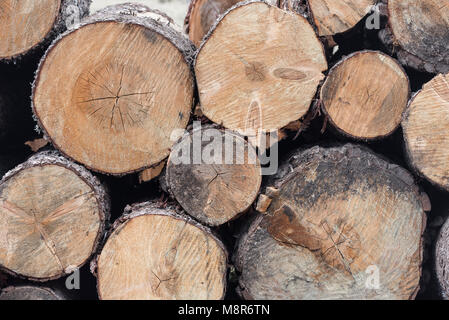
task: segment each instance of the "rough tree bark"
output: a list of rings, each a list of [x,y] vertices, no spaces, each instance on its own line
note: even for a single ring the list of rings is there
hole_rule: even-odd
[[[449,72],[449,51],[447,50],[449,39],[449,0],[382,0],[383,4],[388,7],[383,11],[388,12],[388,23],[384,29],[378,34],[380,38],[391,52],[397,54],[399,60],[402,64],[421,71],[432,73],[445,73]]]
[[[14,61],[25,56],[37,48],[48,43],[53,38],[81,19],[88,14],[89,10],[90,0],[2,0],[0,4],[0,38],[0,60],[7,61]]]
[[[237,4],[219,19],[201,46],[197,55],[195,67],[201,107],[204,115],[214,122],[248,137],[262,130],[266,132],[274,132],[303,117],[307,114],[319,84],[324,77],[323,72],[328,68],[323,47],[307,20],[299,15],[287,12],[260,1],[245,1]]]
[[[169,158],[165,174],[162,178],[166,180],[162,184],[184,209],[189,214],[201,222],[213,226],[221,225],[234,219],[240,214],[245,212],[256,199],[261,185],[262,175],[260,163],[255,149],[239,135],[212,127],[205,127],[200,129],[195,129],[190,133],[185,135],[174,147]]]
[[[0,300],[22,300],[20,301],[29,300],[33,301],[38,300],[48,300],[46,301],[55,300],[66,300],[66,298],[61,295],[56,293],[51,289],[43,287],[29,286],[21,286],[19,287],[9,287],[2,290],[0,296]]]
[[[409,103],[402,125],[405,143],[406,154],[411,165],[422,176],[433,183],[449,191],[449,168],[447,164],[447,158],[449,154],[449,138],[447,135],[447,127],[449,124],[449,74],[445,75],[439,75],[423,86],[422,90],[415,94]]]
[[[91,269],[97,277],[97,286],[100,299],[129,300],[134,299],[145,300],[174,299],[189,300],[220,299],[224,298],[226,287],[227,261],[227,252],[223,245],[210,231],[182,213],[179,209],[171,205],[163,206],[153,202],[148,202],[127,207],[123,216],[115,222],[107,241],[99,256],[91,263]]]
[[[72,272],[86,263],[95,251],[104,231],[109,212],[109,200],[103,187],[93,175],[82,167],[71,162],[54,152],[43,152],[34,156],[5,175],[0,183],[0,267],[10,274],[37,281],[45,281],[55,279]]]
[[[185,35],[175,30],[172,23],[160,13],[141,5],[126,4],[108,7],[83,21],[80,27],[64,34],[53,43],[42,60],[37,73],[33,91],[33,111],[40,127],[54,146],[67,156],[98,172],[116,175],[122,175],[143,170],[158,164],[167,157],[172,146],[171,135],[174,129],[187,127],[193,104],[194,82],[191,67],[194,46]],[[65,84],[62,90],[61,81]]]
[[[410,87],[408,76],[397,61],[381,52],[373,51],[361,51],[346,57],[332,68],[321,90],[321,97],[322,109],[328,119],[339,132],[356,139],[367,140],[379,139],[391,134],[399,127],[410,96]]]
[[[383,160],[363,147],[348,144],[341,147],[327,148],[316,147],[293,155],[281,168],[267,188],[264,195],[272,201],[264,213],[257,216],[240,240],[235,259],[237,269],[241,272],[240,283],[242,296],[247,299],[403,299],[414,298],[419,288],[422,257],[422,237],[425,227],[426,216],[423,209],[422,198],[412,176],[404,169]]]
[[[285,10],[290,10],[301,14],[307,16],[315,27],[319,36],[331,36],[349,31],[359,23],[372,9],[378,0],[342,0],[338,1],[332,0],[280,0],[280,7]]]

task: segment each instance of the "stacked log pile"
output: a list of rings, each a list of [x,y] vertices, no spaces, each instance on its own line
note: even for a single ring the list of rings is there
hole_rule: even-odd
[[[90,0],[5,0],[0,3],[0,128],[0,185],[0,300],[71,300],[70,290],[78,290],[77,298],[218,300],[223,299],[386,299],[449,298],[449,219],[449,167],[449,0],[280,0],[276,1],[192,0],[182,29],[165,13],[147,6],[153,1],[118,4],[99,9],[100,1],[94,0],[95,13],[89,14]],[[36,123],[36,134],[28,135],[31,115]],[[9,75],[22,80],[9,83]]]

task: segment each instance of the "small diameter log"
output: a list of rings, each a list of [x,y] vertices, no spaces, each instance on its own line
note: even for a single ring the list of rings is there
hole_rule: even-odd
[[[145,170],[139,173],[139,183],[143,183],[151,181],[160,176],[164,169],[166,165],[166,161],[164,161],[159,164],[151,168]]]
[[[170,207],[162,208],[154,203],[144,203],[125,208],[125,215],[116,222],[106,243],[101,253],[92,264],[91,269],[96,271],[98,292],[100,299],[109,300],[186,300],[223,299],[226,287],[227,254],[222,243],[212,235],[210,231],[186,216],[177,213],[177,209]]]
[[[105,191],[96,178],[83,168],[70,162],[54,152],[44,152],[34,156],[5,175],[0,183],[0,267],[11,274],[32,280],[41,281],[56,279],[71,272],[85,264],[94,252],[104,232],[105,224],[109,210],[109,204]]]
[[[449,137],[447,134],[447,129],[449,125],[449,74],[444,75],[439,75],[423,86],[422,90],[415,95],[411,100],[403,121],[402,125],[407,155],[410,163],[416,170],[419,174],[444,189],[449,190],[449,167],[447,161],[449,154]]]
[[[295,154],[280,169],[272,188],[266,189],[272,200],[266,213],[258,216],[241,238],[235,259],[237,269],[241,272],[240,283],[242,296],[248,299],[403,299],[414,298],[419,287],[422,258],[422,237],[425,227],[425,216],[417,187],[412,177],[406,170],[382,160],[365,148],[349,144],[344,146],[325,149],[317,147]]]
[[[193,132],[184,136],[179,143],[175,145],[169,158],[165,176],[168,191],[185,210],[189,214],[201,222],[213,226],[221,225],[235,218],[246,211],[256,199],[261,185],[262,175],[260,163],[255,149],[239,135],[226,131],[213,128],[194,129]]]
[[[402,64],[418,70],[433,73],[445,73],[449,72],[449,52],[448,48],[449,34],[449,0],[383,0],[388,6],[388,25],[379,34],[380,38],[391,51],[397,54],[399,60]]]
[[[440,286],[441,293],[444,299],[449,300],[449,219],[443,226],[441,230],[437,241],[435,254],[437,255],[435,260],[436,266],[436,271],[438,282]]]
[[[141,5],[127,4],[108,7],[83,21],[80,27],[61,36],[50,48],[43,59],[37,72],[33,93],[33,111],[41,128],[57,149],[69,157],[98,172],[115,175],[122,175],[143,170],[158,164],[168,156],[173,143],[170,138],[173,130],[186,127],[193,105],[193,77],[190,67],[194,46],[185,36],[175,30],[170,22],[159,13]],[[62,89],[61,81],[65,82]]]
[[[362,51],[349,56],[344,59],[332,68],[321,90],[321,96],[322,108],[329,120],[339,132],[356,139],[365,140],[370,140],[382,138],[391,134],[397,129],[401,122],[403,114],[407,106],[410,93],[410,87],[408,76],[396,60],[380,52],[374,51]]]
[[[205,116],[214,122],[247,136],[258,131],[274,132],[305,116],[310,106],[327,65],[323,47],[307,20],[296,13],[288,12],[259,1],[244,1],[231,8],[217,23],[206,38],[199,50],[195,67],[201,107]]]
[[[215,23],[217,19],[229,9],[241,0],[194,0],[190,2],[190,6],[185,21],[185,27],[186,31],[189,35],[189,37],[196,46],[199,47],[204,37]]]
[[[378,0],[341,0],[337,1],[333,0],[281,0],[281,8],[295,11],[299,13],[309,12],[311,20],[316,27],[319,36],[331,36],[348,31],[357,25],[372,9]]]
[[[3,289],[0,295],[0,300],[22,300],[20,301],[31,300],[33,301],[38,300],[65,300],[65,298],[57,294],[52,290],[48,288],[43,287],[29,286],[21,286],[19,287],[10,287]]]
[[[22,56],[43,44],[56,35],[62,32],[88,14],[90,0],[2,0],[0,4],[0,37],[0,60],[11,60]]]

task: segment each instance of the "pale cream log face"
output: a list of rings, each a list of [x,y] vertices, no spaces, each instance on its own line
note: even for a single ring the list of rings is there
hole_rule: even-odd
[[[411,102],[407,113],[402,125],[408,153],[412,163],[417,170],[429,180],[449,190],[449,137],[448,133],[449,119],[449,74],[437,76],[428,83],[424,85],[423,89],[415,96]]]
[[[10,58],[20,54],[24,53],[38,44],[44,39],[51,30],[55,23],[60,10],[61,0],[2,0],[0,3],[0,58]]]
[[[102,222],[99,206],[92,189],[74,172],[58,165],[46,165],[29,168],[21,171],[0,185],[0,225],[5,226],[0,229],[0,265],[21,276],[39,279],[45,279],[61,276],[69,269],[78,267],[86,261],[93,251]]]
[[[251,130],[275,131],[304,116],[308,110],[315,95],[319,82],[324,78],[323,71],[327,69],[327,64],[322,46],[309,23],[300,15],[284,11],[264,3],[251,3],[232,10],[222,20],[199,52],[195,67],[202,111],[205,115],[214,122],[243,134]]]
[[[210,299],[215,300],[223,298],[225,288],[224,275],[226,271],[226,258],[225,253],[215,239],[203,231],[185,221],[162,215],[144,215],[129,220],[113,232],[102,251],[98,261],[98,290],[100,298],[106,300],[199,300]]]
[[[35,111],[45,129],[55,145],[64,153],[75,160],[96,171],[112,174],[123,174],[133,172],[157,164],[169,155],[169,150],[172,146],[171,135],[174,129],[185,128],[189,120],[193,98],[193,82],[190,69],[181,52],[169,41],[157,33],[137,25],[109,22],[101,22],[87,25],[63,38],[49,53],[42,67],[37,80],[34,101]]]

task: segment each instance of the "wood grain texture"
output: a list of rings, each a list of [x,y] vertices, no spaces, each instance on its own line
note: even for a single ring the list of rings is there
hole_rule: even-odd
[[[8,61],[12,61],[22,57],[41,45],[48,43],[49,40],[65,30],[71,25],[74,20],[79,20],[86,16],[89,10],[90,0],[42,0],[38,1],[30,0],[3,0],[0,4],[0,28],[2,31],[0,34],[0,60]]]
[[[199,47],[204,37],[215,23],[218,18],[230,8],[241,0],[192,0],[189,9],[185,22],[186,31],[189,35],[189,37],[196,46]]]
[[[362,51],[345,58],[332,68],[321,90],[321,99],[323,110],[327,115],[331,123],[341,132],[351,137],[365,140],[381,138],[391,134],[400,124],[409,99],[410,87],[408,76],[397,61],[380,52],[374,51]]]
[[[318,34],[321,36],[329,36],[345,32],[351,29],[365,17],[370,11],[377,0],[341,0],[337,1],[333,0],[308,0],[308,3],[313,20],[318,30]]]
[[[107,196],[103,188],[96,178],[83,168],[72,163],[52,152],[43,152],[31,158],[5,175],[0,184],[0,225],[4,226],[0,230],[0,266],[11,274],[38,281],[44,281],[58,278],[83,265],[95,251],[104,230],[109,211],[109,205]]]
[[[197,130],[187,135],[178,143],[174,147],[169,158],[165,177],[168,190],[187,212],[201,222],[213,226],[217,226],[228,222],[247,210],[255,200],[258,194],[262,180],[261,166],[255,149],[240,136],[229,132],[212,128],[203,128],[201,131]],[[206,137],[202,143],[202,152],[201,159],[197,159],[198,153],[195,148],[194,138],[201,137]],[[181,163],[180,158],[183,154],[186,158],[187,163]],[[213,155],[208,159],[202,156],[203,155]]]
[[[48,288],[43,287],[29,286],[21,286],[19,287],[9,287],[2,290],[0,296],[0,300],[14,301],[15,300],[20,301],[24,301],[31,300],[29,301],[43,300],[47,301],[60,300],[65,300],[63,297],[57,294],[52,290]]]
[[[447,135],[447,127],[449,124],[449,74],[444,75],[439,75],[423,86],[422,90],[415,95],[411,100],[406,114],[402,123],[407,154],[410,162],[417,172],[435,184],[449,191],[449,168],[447,164],[449,157],[449,138]]]
[[[436,245],[435,250],[435,269],[441,292],[444,299],[449,300],[449,220],[447,220],[440,231]]]
[[[190,69],[190,64],[193,45],[189,40],[166,24],[148,17],[153,12],[146,7],[129,4],[117,7],[109,7],[84,21],[81,27],[65,34],[53,44],[42,61],[36,77],[33,98],[33,110],[40,126],[55,146],[66,155],[93,170],[108,174],[121,175],[152,167],[166,158],[173,143],[170,138],[173,129],[185,128],[189,120],[193,102],[193,76]]]
[[[264,130],[270,132],[276,131],[301,118],[307,113],[320,81],[324,78],[323,72],[328,68],[322,45],[307,20],[296,13],[288,12],[259,1],[245,1],[234,6],[217,24],[203,43],[197,56],[195,68],[201,107],[204,115],[214,122],[245,135],[250,131]]]
[[[403,169],[381,159],[366,149],[355,145],[324,149],[317,147],[294,154],[280,169],[271,192],[273,200],[266,213],[257,217],[240,239],[235,261],[240,274],[240,284],[243,297],[248,299],[413,299],[419,287],[422,258],[422,237],[425,227],[425,216],[417,188],[411,175]],[[379,288],[367,287],[369,268],[376,268],[379,272]]]
[[[449,54],[448,50],[449,34],[449,0],[389,0],[388,4],[389,24],[388,31],[391,35],[390,40],[393,44],[400,60],[405,64],[418,70],[436,73],[445,73],[449,72]]]
[[[107,300],[188,300],[223,299],[226,286],[227,254],[221,242],[211,234],[209,230],[201,226],[186,216],[179,215],[174,208],[168,207],[164,209],[153,203],[145,203],[126,208],[125,216],[115,223],[112,231],[101,253],[92,268],[97,270],[99,298]]]

